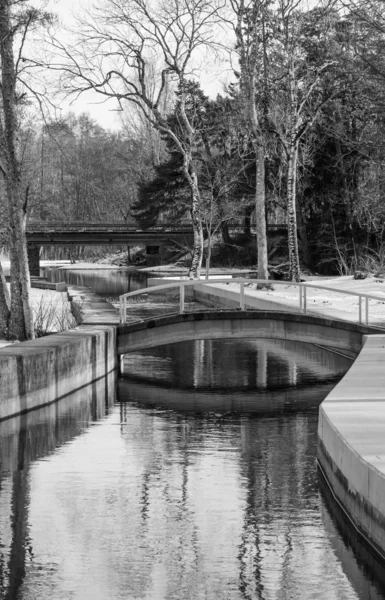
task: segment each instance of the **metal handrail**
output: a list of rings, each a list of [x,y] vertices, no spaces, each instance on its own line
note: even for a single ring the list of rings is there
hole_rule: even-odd
[[[127,302],[127,298],[151,292],[155,292],[179,287],[180,297],[180,302],[179,313],[185,312],[185,287],[197,285],[209,285],[235,283],[240,283],[240,296],[239,301],[241,310],[245,310],[245,283],[249,284],[278,285],[295,287],[299,287],[299,309],[303,314],[307,314],[307,291],[309,288],[357,297],[358,303],[359,323],[363,324],[362,315],[362,301],[364,298],[365,310],[365,318],[364,323],[368,325],[369,317],[369,300],[377,300],[385,303],[385,295],[381,296],[360,292],[356,292],[345,290],[341,290],[330,287],[305,282],[294,282],[274,280],[235,278],[229,278],[206,280],[190,280],[180,279],[176,280],[171,283],[145,288],[124,294],[119,297],[120,303],[120,323],[124,324],[126,320]]]

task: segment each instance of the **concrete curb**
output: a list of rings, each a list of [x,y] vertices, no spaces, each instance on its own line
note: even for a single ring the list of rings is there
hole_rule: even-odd
[[[67,284],[64,282],[50,282],[43,279],[43,278],[31,276],[30,280],[31,282],[31,287],[41,289],[47,289],[59,292],[67,292]]]
[[[385,372],[384,368],[385,356],[385,335],[364,336],[364,345],[359,355],[348,372],[321,404],[319,414],[318,439],[318,460],[323,473],[337,500],[355,527],[370,543],[375,550],[385,559]]]

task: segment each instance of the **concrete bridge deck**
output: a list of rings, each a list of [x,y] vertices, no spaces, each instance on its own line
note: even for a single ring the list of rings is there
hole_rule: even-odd
[[[119,326],[117,330],[118,355],[183,341],[201,339],[253,339],[260,338],[289,340],[317,344],[357,356],[362,349],[362,335],[377,333],[377,330],[367,326],[308,315],[274,311],[253,311],[219,310],[167,315]]]

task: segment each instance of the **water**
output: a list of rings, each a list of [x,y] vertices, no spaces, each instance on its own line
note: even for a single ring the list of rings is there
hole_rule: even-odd
[[[351,364],[350,360],[315,346],[270,340],[252,341],[207,340],[166,346],[125,357],[123,374],[117,382],[114,374],[49,407],[0,423],[0,598],[23,600],[128,600],[245,600],[311,600],[384,599],[385,570],[359,543],[321,489],[316,464],[318,405]]]
[[[65,281],[71,285],[91,287],[98,295],[102,296],[117,297],[129,291],[133,291],[146,287],[147,276],[143,273],[137,272],[132,272],[125,270],[119,270],[113,268],[111,269],[102,269],[96,270],[78,269],[74,270],[62,269],[49,269],[47,276],[48,280],[56,282]]]

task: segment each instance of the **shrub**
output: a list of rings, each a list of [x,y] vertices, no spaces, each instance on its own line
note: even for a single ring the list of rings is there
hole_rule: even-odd
[[[69,303],[65,294],[61,294],[55,293],[55,297],[43,295],[39,302],[35,302],[32,307],[34,316],[34,323],[35,337],[41,337],[55,333],[58,333],[76,327],[77,323],[71,311]]]

